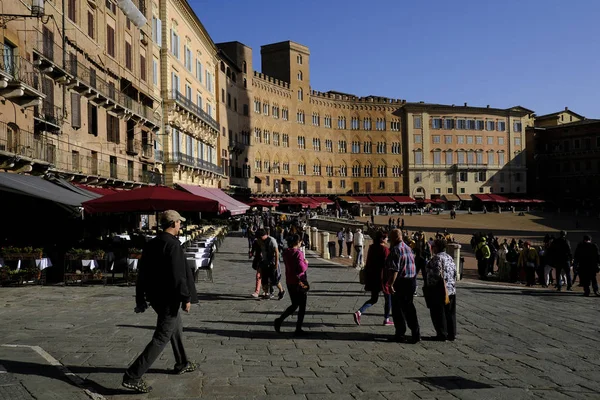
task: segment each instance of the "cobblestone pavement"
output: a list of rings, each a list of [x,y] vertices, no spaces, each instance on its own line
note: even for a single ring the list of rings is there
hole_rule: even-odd
[[[139,353],[151,338],[155,315],[151,312],[134,315],[134,287],[28,287],[0,289],[0,344],[39,346],[83,381],[84,388],[109,399],[222,399],[498,399],[598,399],[600,388],[600,357],[598,321],[600,298],[588,298],[570,293],[485,285],[459,282],[457,298],[458,339],[452,343],[425,341],[415,345],[390,343],[385,340],[393,333],[393,327],[382,326],[382,305],[378,304],[364,314],[361,327],[353,324],[352,314],[368,297],[361,291],[356,270],[310,257],[309,274],[311,289],[305,326],[312,335],[301,339],[292,338],[294,319],[285,322],[280,335],[273,331],[273,321],[289,304],[289,300],[256,300],[250,297],[254,276],[247,258],[245,238],[228,237],[216,257],[215,283],[198,283],[201,303],[183,317],[185,328],[184,338],[190,357],[200,363],[200,371],[180,376],[169,373],[175,361],[168,347],[146,377],[155,390],[150,395],[135,395],[120,386],[123,370]],[[88,396],[58,368],[30,348],[0,346],[0,399],[84,399]],[[423,335],[433,335],[434,331],[422,297],[417,297],[416,302]]]

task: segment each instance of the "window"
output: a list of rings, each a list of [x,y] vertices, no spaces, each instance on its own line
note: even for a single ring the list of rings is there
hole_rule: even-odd
[[[422,165],[423,163],[423,154],[421,150],[416,150],[414,154],[415,156],[415,164],[418,165]]]
[[[494,165],[494,152],[488,152],[488,165]]]
[[[497,130],[500,131],[505,131],[506,129],[506,122],[504,121],[498,121],[497,126]]]
[[[340,180],[340,188],[344,189],[346,186],[346,181],[344,180]]]
[[[338,129],[346,129],[346,118],[344,117],[338,117]]]
[[[486,129],[487,131],[491,131],[495,130],[495,122],[492,120],[487,120],[486,123]]]
[[[422,129],[422,121],[421,116],[414,116],[413,119],[413,123],[414,129]]]
[[[400,131],[400,121],[391,121],[390,124],[390,129],[393,131]]]
[[[299,88],[298,91],[298,100],[301,101],[303,100],[303,92],[302,88]]]
[[[366,154],[371,154],[372,152],[372,142],[368,141],[370,142],[364,142],[363,145],[363,152]]]
[[[159,46],[157,47],[162,47],[162,21],[159,19],[153,16],[152,19],[152,40]]]
[[[452,144],[452,136],[450,135],[445,135],[444,138],[444,143],[447,144]]]
[[[385,181],[379,181],[379,187],[378,185],[379,190],[384,190],[385,188]]]
[[[364,118],[363,122],[363,126],[364,130],[371,130],[372,128],[372,123],[371,118]]]
[[[462,130],[466,129],[466,120],[462,119],[457,119],[456,124],[456,129]]]
[[[270,131],[266,130],[264,130],[263,133],[263,140],[265,144],[270,144],[270,137],[271,139]]]
[[[297,75],[297,79],[300,81],[304,80],[303,79],[303,75],[302,71],[299,71]]]
[[[331,116],[327,115],[324,118],[324,124],[326,128],[331,128]]]
[[[107,113],[107,141],[118,144],[120,143],[119,124],[119,118],[111,114]]]
[[[197,103],[196,101],[197,106],[199,109],[203,109],[203,105],[202,94],[199,92],[197,92]]]
[[[302,136],[298,136],[297,141],[299,150],[300,149],[305,149],[306,147],[305,142],[305,138]]]
[[[81,95],[75,92],[71,92],[71,124],[74,129],[79,129],[81,126]]]
[[[263,103],[263,114],[267,116],[269,115],[270,107],[268,103]]]
[[[320,176],[321,174],[321,165],[317,164],[314,164],[313,167],[313,175]]]
[[[452,165],[453,163],[453,152],[451,151],[447,151],[446,153],[445,164],[448,165]]]
[[[441,163],[441,151],[439,150],[435,150],[433,153],[433,161],[434,165],[440,165]]]
[[[347,166],[345,165],[341,165],[339,168],[339,175],[343,177],[346,177],[348,174],[347,170]]]
[[[115,32],[114,28],[109,25],[107,25],[107,52],[111,57],[115,57]]]
[[[126,41],[125,44],[125,65],[127,69],[132,70],[132,48],[131,43],[130,43]]]
[[[414,142],[415,144],[419,144],[422,143],[422,135],[418,134],[420,135],[414,135]]]
[[[465,152],[463,151],[457,151],[457,156],[458,164],[460,165],[464,165],[465,163]]]
[[[482,120],[476,120],[476,130],[484,130],[484,121]]]
[[[392,142],[391,147],[391,153],[394,154],[401,154],[401,142]]]
[[[492,136],[488,136],[487,139],[487,144],[489,145],[493,145],[494,143],[494,138]]]
[[[68,0],[68,6],[67,15],[70,20],[74,22],[77,22],[76,18],[76,14],[77,8],[76,6],[78,2],[77,0]]]
[[[521,173],[518,172],[514,174],[515,178],[515,182],[521,182],[522,180]]]
[[[459,172],[459,181],[462,182],[467,182],[468,180],[468,173],[464,171],[463,172]]]
[[[333,152],[332,140],[326,139],[325,142],[325,147],[327,152]]]
[[[481,136],[477,136],[475,137],[476,139],[476,144],[480,144],[479,145],[483,144],[483,137]]]
[[[261,103],[260,101],[255,99],[254,102],[254,112],[256,113],[260,113],[261,111]]]
[[[273,135],[273,145],[275,146],[279,146],[280,142],[280,134],[276,132],[274,132]]]
[[[202,68],[202,64],[200,60],[198,58],[196,61],[196,78],[201,84],[202,82],[202,75],[203,77]]]
[[[379,165],[377,168],[377,176],[380,177],[387,177],[387,169],[385,165]]]
[[[95,136],[98,136],[98,111],[97,107],[92,104],[94,103],[88,102],[88,133]]]
[[[447,194],[453,194],[453,188],[447,188]]]
[[[272,108],[271,112],[274,119],[278,119],[279,117],[279,106],[273,105]]]
[[[353,141],[351,147],[351,152],[354,154],[360,153],[360,142],[358,141]]]
[[[298,113],[297,111],[297,122],[301,124],[304,124],[305,122],[305,115],[303,111],[299,111]]]
[[[192,53],[190,48],[186,45],[184,47],[184,63],[185,67],[188,71],[192,72]]]
[[[178,60],[179,58],[179,37],[177,33],[172,29],[171,30],[171,54],[177,58]]]
[[[377,145],[377,153],[380,154],[385,154],[386,152],[386,147],[387,147],[385,142],[378,142]]]
[[[442,119],[440,118],[432,118],[431,122],[432,124],[432,128],[435,129],[441,129],[442,127]]]
[[[321,142],[319,138],[313,138],[313,150],[316,151],[321,151]]]
[[[513,124],[513,131],[516,132],[521,132],[522,124],[520,121],[515,121]]]
[[[145,82],[147,77],[146,68],[146,59],[144,55],[142,54],[140,54],[140,79]]]
[[[289,147],[289,135],[287,134],[283,134],[282,139],[282,143],[283,147]]]
[[[467,154],[467,163],[469,164],[473,164],[475,160],[474,159],[474,152],[472,151],[468,151]]]
[[[434,176],[434,183],[440,183],[441,181],[441,173],[439,172],[437,172],[433,174]]]
[[[326,175],[329,176],[333,176],[334,174],[334,167],[331,165],[327,165],[326,168]]]
[[[432,142],[435,144],[439,144],[441,139],[439,135],[433,135],[432,138]]]
[[[518,138],[518,137],[514,139],[515,145],[516,146],[521,146],[521,138]]]
[[[401,171],[401,169],[399,165],[394,165],[392,168],[392,176],[396,178],[400,177]]]
[[[476,162],[478,165],[482,165],[483,163],[483,153],[482,151],[478,151],[477,153],[476,151]]]
[[[503,166],[505,164],[505,160],[504,153],[500,152],[499,154],[498,152],[498,165]]]
[[[471,130],[475,130],[475,120],[472,120],[470,119],[465,122],[467,122],[466,129]]]
[[[283,108],[282,111],[282,119],[286,121],[288,120],[289,116],[289,112],[287,108]]]
[[[417,183],[422,182],[422,173],[415,173],[415,183]]]
[[[360,165],[353,165],[352,170],[352,177],[360,177],[361,172],[361,168]]]
[[[302,65],[302,60],[303,62],[302,55],[298,54],[297,57],[297,63],[301,65]]]
[[[498,137],[498,145],[504,145],[504,137]]]
[[[288,162],[284,162],[282,166],[283,170],[283,171],[285,174],[289,174],[289,164]]]
[[[255,141],[256,143],[260,143],[262,142],[262,138],[261,131],[259,128],[255,128],[254,130],[255,134]]]
[[[192,94],[192,87],[189,85],[191,84],[186,83],[185,86],[185,96],[187,100],[193,101]]]
[[[351,120],[351,128],[352,130],[356,130],[360,129],[360,119],[357,117],[352,117]]]
[[[372,177],[372,165],[368,164],[363,168],[365,178],[366,177]]]
[[[473,144],[473,136],[466,136],[467,141],[465,142],[468,144]]]
[[[454,122],[456,122],[452,119],[444,119],[444,129],[449,130],[454,128]],[[463,128],[456,128],[459,129],[465,129]],[[464,123],[464,120],[463,121]]]
[[[338,153],[347,153],[347,143],[345,140],[342,140],[338,141]]]
[[[312,116],[312,122],[313,126],[319,126],[320,124],[320,117],[318,113],[313,113]]]
[[[95,12],[91,10],[88,10],[87,26],[88,36],[93,39],[95,38]]]
[[[214,75],[209,72],[208,69],[207,69],[205,73],[206,82],[206,86],[207,90],[211,93],[214,93]]]
[[[386,130],[386,120],[383,118],[377,118],[376,121],[376,130],[382,131]]]
[[[465,142],[465,136],[457,136],[457,143],[460,144],[464,144]]]

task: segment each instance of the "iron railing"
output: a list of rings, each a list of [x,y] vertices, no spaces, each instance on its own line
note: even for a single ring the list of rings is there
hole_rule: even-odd
[[[163,185],[165,184],[165,179],[164,175],[156,172],[145,170],[147,171],[142,171],[142,173],[139,178],[141,182],[150,184]]]
[[[133,139],[127,139],[127,143],[126,152],[132,154],[136,155],[139,154],[141,145],[139,140]]]
[[[0,49],[0,69],[10,76],[11,76],[13,81],[21,82],[39,91],[41,87],[41,77],[39,69],[35,68],[32,62],[31,62],[26,59],[14,54],[14,50],[9,50],[5,49]]]
[[[210,162],[196,158],[187,154],[179,152],[169,153],[168,161],[198,168],[221,175],[223,175],[223,168]]]
[[[153,154],[153,145],[149,143],[146,143],[142,142],[141,148],[142,156],[146,158],[151,158]]]
[[[62,124],[63,116],[63,109],[49,102],[44,101],[41,106],[34,106],[34,116],[39,119],[45,121],[46,123],[54,125],[58,127]]]
[[[177,90],[173,89],[174,90],[168,91],[169,99],[175,100],[179,104],[184,107],[189,111],[200,117],[204,121],[208,124],[219,133],[220,126],[214,118],[213,118],[200,107],[191,100]]]
[[[154,157],[157,162],[163,162],[164,160],[164,151],[162,150],[154,150]]]

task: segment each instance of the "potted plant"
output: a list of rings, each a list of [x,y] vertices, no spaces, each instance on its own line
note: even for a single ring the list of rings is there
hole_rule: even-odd
[[[142,249],[136,248],[129,248],[128,251],[130,260],[131,259],[140,259],[142,254]]]

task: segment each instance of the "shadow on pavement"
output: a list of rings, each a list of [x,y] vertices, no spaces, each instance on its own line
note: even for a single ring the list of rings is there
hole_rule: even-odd
[[[583,297],[583,293],[579,292],[562,291],[560,292],[556,290],[529,290],[518,288],[502,288],[502,289],[494,287],[495,288],[471,288],[461,287],[461,291],[464,290],[468,290],[473,293],[490,294],[514,295],[527,296],[539,297],[558,296],[579,296]]]
[[[407,378],[413,380],[419,383],[425,383],[433,386],[439,389],[443,390],[466,389],[487,389],[494,388],[493,386],[475,381],[456,376],[432,376],[428,377],[423,377]]]

